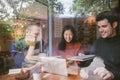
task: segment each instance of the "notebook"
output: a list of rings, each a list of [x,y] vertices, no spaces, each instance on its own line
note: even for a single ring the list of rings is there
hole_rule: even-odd
[[[21,73],[21,69],[19,68],[17,69],[9,69],[9,73],[7,74],[16,74]]]

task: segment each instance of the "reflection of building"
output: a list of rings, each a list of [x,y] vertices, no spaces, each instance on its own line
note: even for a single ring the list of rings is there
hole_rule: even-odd
[[[21,14],[21,15],[17,17],[19,18],[15,18],[17,19],[13,21],[15,22],[10,24],[13,26],[13,31],[12,35],[14,39],[18,39],[24,36],[25,34],[25,28],[26,28],[28,23],[32,20],[34,20],[39,21],[41,25],[40,25],[43,29],[42,28],[43,32],[42,30],[43,34],[43,38],[45,39],[49,38],[48,37],[47,33],[48,35],[48,30],[47,26],[48,28],[47,23],[47,7],[39,3],[35,2],[32,3],[34,4],[30,4],[30,6],[26,8],[22,9],[20,9],[22,10],[18,13]],[[2,43],[5,41],[2,39],[0,41],[1,46],[0,47],[0,51],[9,51],[9,47],[12,40],[10,39],[8,39],[10,40],[6,39],[6,44]],[[5,49],[3,49],[3,45],[7,45]],[[22,19],[20,16],[23,15],[22,16]],[[24,17],[25,15],[25,18],[23,18]]]
[[[48,17],[47,13],[48,15],[47,10],[47,6],[44,6],[44,5],[37,2],[35,2],[25,10],[23,10],[23,13],[29,16],[28,20],[29,18],[29,23],[31,19],[32,21],[32,19],[37,21],[40,22],[40,26],[42,30],[42,34],[41,32],[42,36],[42,39],[45,41],[47,41],[48,37],[48,21],[47,23],[48,19]]]
[[[65,25],[69,24],[74,25],[74,19],[72,18],[64,18],[54,17],[54,38],[57,39],[61,38],[62,29]]]
[[[55,17],[54,20],[55,24],[54,22],[54,37],[56,38],[60,38],[61,36],[61,34],[60,34],[62,31],[62,25],[63,27],[62,23],[63,25],[62,18],[59,18]]]
[[[20,13],[23,14],[28,17],[31,17],[39,19],[45,19],[46,21],[47,17],[47,6],[44,6],[44,5],[37,2],[34,2],[34,3],[30,5],[30,6],[25,9],[22,9]]]
[[[70,24],[74,26],[77,32],[77,35],[76,33],[78,40],[79,40],[83,42],[83,44],[92,44],[93,42],[96,38],[96,28],[94,24],[95,22],[96,21],[92,19],[92,20],[88,18],[79,18],[81,17],[77,18],[61,18],[55,17],[54,20],[54,36],[55,40],[54,38],[54,44],[55,44],[59,41],[61,37],[62,29],[65,25]],[[94,23],[91,23],[92,22]]]
[[[47,10],[46,6],[44,6],[40,4],[35,2],[36,3],[30,4],[30,7],[26,8],[26,11],[25,9],[20,11],[19,14],[21,15],[17,16],[17,17],[14,21],[13,23],[10,23],[10,27],[11,25],[13,29],[12,35],[15,41],[15,39],[18,39],[24,36],[25,34],[25,32],[26,28],[31,21],[36,21],[40,22],[40,27],[42,27],[42,30],[44,38],[45,38],[48,36],[46,35],[48,31],[46,30],[48,29],[47,26]],[[0,66],[1,70],[0,71],[0,75],[2,72],[2,74],[7,72],[9,72],[5,70],[8,69],[13,68],[13,63],[12,65],[13,61],[13,58],[10,56],[7,55],[10,54],[9,49],[10,51],[10,46],[13,40],[13,39],[10,38],[9,40],[8,37],[3,38],[2,39],[0,35],[0,62],[3,66],[3,68],[0,64],[1,68]],[[2,69],[6,71],[1,71]],[[3,0],[1,1],[5,1],[7,0]],[[22,18],[21,16],[22,13]],[[1,26],[0,29],[1,31]],[[7,6],[9,6],[8,4]],[[4,30],[3,31],[4,33]]]

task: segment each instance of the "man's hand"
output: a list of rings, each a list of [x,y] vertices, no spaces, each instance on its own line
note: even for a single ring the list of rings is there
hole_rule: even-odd
[[[88,79],[89,75],[88,73],[90,72],[87,70],[81,69],[80,71],[80,75],[83,80],[86,79]]]
[[[112,73],[105,68],[103,67],[98,67],[100,68],[96,68],[94,71],[94,74],[96,74],[102,78],[104,80],[112,80],[114,77],[113,73]]]
[[[34,46],[35,44],[35,39],[36,41],[35,36],[35,34],[31,31],[26,31],[25,40],[28,44],[29,45],[30,45]]]

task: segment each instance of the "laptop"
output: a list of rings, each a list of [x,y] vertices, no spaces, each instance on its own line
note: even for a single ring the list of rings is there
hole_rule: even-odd
[[[66,60],[64,59],[53,57],[41,57],[40,60],[43,64],[43,71],[55,74],[64,75],[62,76],[67,76],[68,74],[67,69]]]

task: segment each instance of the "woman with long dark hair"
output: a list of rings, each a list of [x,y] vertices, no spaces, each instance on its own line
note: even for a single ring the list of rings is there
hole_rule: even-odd
[[[61,56],[62,58],[66,58],[78,55],[80,52],[81,54],[80,50],[81,52],[80,48],[81,50],[81,44],[78,40],[77,42],[76,35],[76,33],[74,27],[71,25],[67,25],[64,27],[63,28],[61,41],[56,45],[55,51],[54,49],[54,54],[52,55],[57,56]]]

